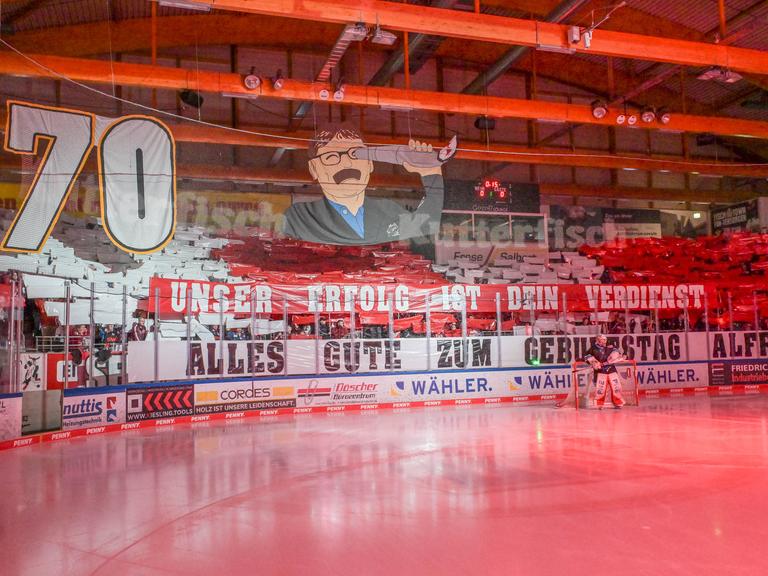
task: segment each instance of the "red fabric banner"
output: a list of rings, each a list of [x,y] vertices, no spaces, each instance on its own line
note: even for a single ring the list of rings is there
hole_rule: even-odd
[[[586,285],[471,285],[457,284],[429,287],[423,285],[402,283],[373,284],[346,282],[336,284],[307,282],[288,284],[244,283],[229,284],[180,279],[152,278],[150,286],[151,295],[159,288],[161,314],[186,313],[189,306],[193,315],[200,313],[223,313],[242,317],[250,315],[253,304],[255,314],[282,314],[284,310],[291,314],[345,314],[353,309],[362,314],[387,314],[391,307],[393,314],[421,314],[429,307],[432,313],[460,313],[465,306],[467,313],[495,313],[498,306],[502,313],[526,313],[532,309],[537,312],[635,310],[660,310],[703,309],[707,300],[710,307],[717,306],[718,295],[716,286],[701,284]],[[149,312],[154,312],[155,299],[149,298]]]

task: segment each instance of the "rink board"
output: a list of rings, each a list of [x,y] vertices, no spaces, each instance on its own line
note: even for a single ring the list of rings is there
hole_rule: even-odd
[[[46,433],[0,442],[0,450],[109,432],[244,418],[267,418],[285,415],[320,413],[369,412],[450,406],[553,402],[566,397],[571,387],[571,365],[557,365],[544,367],[381,373],[281,377],[171,382],[165,389],[190,390],[191,407],[168,417],[147,418]],[[723,374],[762,374],[762,362],[730,360],[715,362],[638,363],[639,396],[734,395],[768,392],[768,377],[763,384],[752,382],[745,384],[714,384],[723,380]],[[144,402],[151,407],[148,393],[164,387],[154,384],[128,386],[121,392],[130,398],[143,393]],[[92,390],[80,389],[77,394],[80,400],[85,396],[103,397],[104,391],[97,388]],[[168,401],[184,401],[185,395],[174,394]]]

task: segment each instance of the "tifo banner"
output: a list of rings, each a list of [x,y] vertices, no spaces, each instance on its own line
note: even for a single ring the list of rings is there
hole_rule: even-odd
[[[191,342],[173,341],[160,343],[162,355],[158,360],[157,380],[194,379],[207,379],[219,377],[298,375],[320,373],[329,374],[427,369],[426,339],[381,340],[283,340],[243,342],[214,342]],[[153,362],[128,362],[128,377],[130,382],[150,382],[156,380]],[[129,357],[153,358],[154,352],[153,342],[128,342]],[[443,362],[447,366],[454,361],[452,355]],[[446,347],[433,342],[433,347]],[[468,344],[468,350],[472,350],[472,344]],[[440,352],[448,358],[448,353]]]
[[[553,336],[503,337],[502,354],[502,366],[551,365],[570,364],[585,357],[586,352],[594,342],[596,336]],[[690,339],[695,334],[675,333],[660,333],[658,334],[634,334],[608,335],[609,343],[619,347],[624,351],[629,359],[639,362],[670,362],[693,360],[706,360],[706,334],[701,334],[700,346],[694,346]]]
[[[193,386],[189,385],[144,387],[128,389],[126,393],[126,420],[130,422],[151,419],[192,415],[194,410]]]
[[[768,358],[768,331],[752,331],[748,332],[712,332],[709,336],[710,357],[715,360],[728,358],[748,360],[752,358]],[[697,340],[702,340],[704,335],[699,333],[690,335]]]
[[[19,252],[40,252],[61,215],[61,208],[66,202],[93,149],[98,149],[102,217],[105,231],[112,242],[123,251],[143,253],[159,250],[172,239],[176,224],[175,146],[171,131],[161,122],[148,116],[132,115],[115,119],[103,117],[87,112],[8,100],[5,149],[16,154],[40,153],[42,159],[22,205],[0,245],[3,250]],[[42,141],[44,149],[37,150]]]
[[[0,395],[0,440],[6,440],[20,437],[22,430],[22,393],[15,394],[4,394]]]
[[[62,419],[62,426],[64,430],[112,424],[125,422],[126,412],[126,396],[124,387],[110,387],[97,389],[73,389],[64,391]]]
[[[364,340],[281,340],[245,342],[201,342],[161,342],[157,379],[162,380],[231,378],[249,376],[257,378],[299,375],[369,373],[447,370],[564,366],[584,358],[587,349],[594,343],[594,336],[502,336],[499,341],[495,337],[382,339]],[[637,334],[608,336],[609,342],[622,348],[630,359],[643,363],[670,364],[692,361],[701,362],[711,358],[729,358],[744,351],[735,335],[732,339],[728,333],[711,334],[708,346],[706,333],[662,333],[658,334]],[[154,361],[128,363],[129,382],[150,382],[155,380]],[[129,342],[129,356],[152,359],[154,354],[154,342]],[[727,351],[720,346],[725,340],[735,345]],[[660,377],[669,381],[682,378],[674,374]],[[768,344],[768,331],[761,338]],[[763,357],[768,357],[768,349],[763,347]],[[659,378],[649,375],[649,381]]]
[[[159,293],[160,314],[178,314],[221,313],[244,317],[254,314],[281,314],[285,307],[288,313],[334,313],[355,310],[365,312],[424,313],[427,307],[436,312],[458,312],[465,308],[469,312],[495,312],[497,298],[502,312],[537,311],[562,311],[565,301],[569,311],[577,310],[592,311],[703,308],[705,292],[709,293],[711,303],[715,301],[715,287],[702,284],[650,285],[472,285],[455,284],[428,288],[420,285],[402,284],[383,284],[375,285],[360,283],[332,284],[270,285],[259,283],[230,284],[191,280],[153,277],[150,282],[149,312],[155,312],[155,290]]]
[[[333,125],[317,130],[308,150],[308,171],[321,188],[324,197],[313,201],[295,203],[284,213],[283,230],[286,235],[310,242],[343,245],[368,245],[434,235],[438,232],[444,201],[444,185],[442,165],[457,152],[457,140],[455,136],[442,150],[431,150],[429,145],[412,140],[408,145],[366,146],[360,133],[352,125]],[[366,194],[370,176],[374,169],[374,162],[397,165],[420,177],[424,191],[423,199],[413,211],[390,199],[372,197]]]
[[[210,232],[222,234],[252,226],[262,231],[278,232],[282,228],[283,214],[291,204],[291,195],[276,193],[261,193],[251,192],[246,195],[239,193],[196,190],[194,191],[180,192],[178,198],[178,213],[179,221],[190,225],[203,226]]]
[[[47,361],[45,353],[21,353],[19,356],[17,374],[18,372],[22,392],[45,389],[47,382]]]

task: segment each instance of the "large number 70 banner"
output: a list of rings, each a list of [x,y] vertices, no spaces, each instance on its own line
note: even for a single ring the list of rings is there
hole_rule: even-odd
[[[126,252],[147,253],[159,250],[172,239],[176,222],[175,143],[169,128],[155,118],[132,114],[115,119],[80,111],[50,107],[9,100],[4,148],[9,152],[25,155],[43,155],[30,188],[0,246],[4,250],[18,252],[39,252],[50,235],[66,203],[68,197],[94,146],[98,146],[98,166],[101,214],[104,230],[115,245]]]

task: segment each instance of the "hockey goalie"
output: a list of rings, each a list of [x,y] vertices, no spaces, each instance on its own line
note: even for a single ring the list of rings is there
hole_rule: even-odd
[[[557,402],[556,407],[562,407],[570,405],[578,408],[579,404],[578,400],[580,387],[584,390],[584,397],[587,407],[601,408],[605,405],[606,395],[610,394],[611,404],[617,408],[624,406],[627,402],[624,393],[629,393],[629,404],[636,405],[638,401],[636,366],[633,361],[628,361],[620,348],[608,344],[606,335],[599,335],[589,349],[585,352],[583,360],[574,364],[572,376],[571,390],[567,397]]]
[[[605,402],[606,394],[610,392],[612,404],[617,408],[621,408],[625,403],[622,395],[621,384],[615,363],[626,359],[621,349],[608,344],[606,335],[598,335],[594,344],[587,351],[584,359],[594,369],[595,389],[595,406],[601,409]]]

